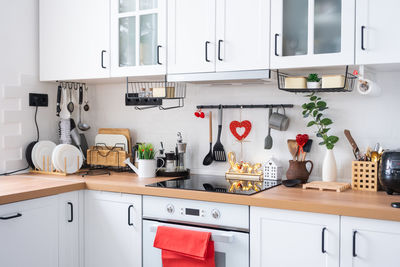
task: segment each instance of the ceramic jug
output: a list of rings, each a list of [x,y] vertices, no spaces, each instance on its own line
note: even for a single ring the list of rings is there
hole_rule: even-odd
[[[313,169],[313,162],[309,160],[305,161],[299,161],[289,160],[289,166],[288,170],[286,174],[287,179],[299,179],[303,181],[303,183],[306,183]],[[311,164],[310,170],[307,170],[307,166],[306,168],[307,163]]]

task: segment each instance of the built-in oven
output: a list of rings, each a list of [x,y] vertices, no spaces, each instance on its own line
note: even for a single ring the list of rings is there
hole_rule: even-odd
[[[143,267],[162,267],[161,250],[153,247],[153,245],[157,229],[161,225],[175,228],[210,232],[214,242],[216,267],[249,267],[249,207],[247,206],[219,203],[201,201],[145,196],[143,198]]]

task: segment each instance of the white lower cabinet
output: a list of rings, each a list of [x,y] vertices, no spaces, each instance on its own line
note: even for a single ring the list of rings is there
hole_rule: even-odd
[[[349,217],[343,217],[341,219],[341,267],[396,267],[400,266],[399,260],[400,242],[400,223],[397,222]]]
[[[57,196],[53,196],[14,203],[0,206],[0,266],[15,267],[51,267],[58,266],[58,208]]]
[[[330,215],[302,212],[282,210],[256,207],[250,207],[250,266],[253,267],[291,267],[295,266],[300,267],[339,267],[339,250],[340,236],[339,231],[340,221],[340,217],[336,215]]]
[[[80,233],[83,224],[82,215],[83,211],[82,206],[84,191],[74,191],[72,192],[65,193],[58,195],[59,232],[59,267],[74,267],[83,266],[82,262],[83,258],[81,251],[83,247]]]
[[[142,214],[142,196],[96,191],[85,191],[85,226],[84,230],[85,242],[85,267],[111,267],[109,266],[122,267],[126,266],[135,267],[140,267],[142,263],[142,224],[141,220]]]

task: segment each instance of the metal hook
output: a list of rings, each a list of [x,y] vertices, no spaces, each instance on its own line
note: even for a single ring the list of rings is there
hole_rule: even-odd
[[[75,90],[77,90],[79,85],[79,83],[74,83],[76,82],[73,83],[74,89]]]
[[[68,88],[69,89],[71,90],[73,88],[73,84],[71,82],[67,82]]]

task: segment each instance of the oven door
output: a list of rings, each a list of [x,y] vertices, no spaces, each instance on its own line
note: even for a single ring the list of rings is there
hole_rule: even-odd
[[[167,226],[176,228],[200,231],[211,232],[214,243],[215,251],[215,267],[249,267],[249,234],[245,233],[232,231],[218,230],[201,227],[196,227],[165,223],[149,220],[143,220],[143,267],[162,267],[161,250],[153,247],[155,237],[158,226]]]

